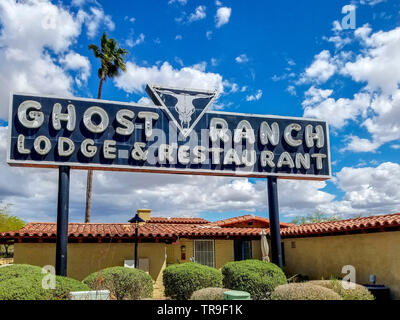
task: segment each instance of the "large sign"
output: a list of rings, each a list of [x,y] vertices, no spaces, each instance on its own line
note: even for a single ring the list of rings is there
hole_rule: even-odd
[[[262,177],[275,176],[286,178],[324,180],[331,177],[328,127],[325,121],[310,119],[214,111],[208,110],[216,98],[216,92],[149,86],[147,91],[155,105],[147,105],[78,98],[63,98],[25,94],[13,94],[10,106],[8,164],[15,166],[27,166],[48,167],[69,166],[74,169],[112,170],[230,176]]]

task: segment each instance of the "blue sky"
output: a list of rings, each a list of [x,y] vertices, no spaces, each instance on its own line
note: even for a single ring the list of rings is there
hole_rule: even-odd
[[[316,1],[200,1],[196,0],[102,1],[84,0],[62,1],[38,0],[26,1],[4,0],[0,6],[0,54],[6,61],[0,68],[0,127],[3,152],[6,147],[5,138],[8,94],[12,90],[36,93],[96,97],[98,84],[97,71],[99,64],[86,47],[91,43],[98,43],[103,31],[118,40],[121,46],[129,50],[127,74],[104,84],[102,98],[112,100],[148,103],[144,89],[145,83],[155,81],[168,85],[189,83],[211,89],[218,88],[223,92],[215,107],[227,111],[292,116],[303,116],[327,119],[330,124],[333,180],[325,182],[284,181],[280,183],[282,221],[289,221],[294,216],[320,211],[341,216],[377,214],[400,211],[400,192],[392,189],[400,174],[399,158],[400,148],[400,47],[400,3],[393,0]],[[134,174],[98,173],[95,182],[93,206],[94,221],[124,221],[139,206],[150,206],[156,215],[172,215],[201,216],[212,220],[248,213],[266,215],[265,180],[186,177]],[[10,169],[2,158],[0,173],[11,184],[0,186],[0,201],[13,204],[11,211],[27,220],[55,220],[56,174],[54,170]],[[71,177],[76,180],[71,195],[71,221],[83,221],[85,175],[80,171]],[[347,5],[355,12],[355,28],[344,29],[342,8]],[[212,193],[206,189],[207,183],[214,188]],[[183,185],[187,185],[187,193],[181,191]],[[39,24],[34,17],[44,19]]]

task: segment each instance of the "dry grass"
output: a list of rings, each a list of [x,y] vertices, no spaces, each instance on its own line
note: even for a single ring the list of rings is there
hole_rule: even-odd
[[[341,296],[343,300],[374,300],[373,296],[363,285],[355,284],[355,289],[344,289],[340,280],[314,280],[314,281],[307,282],[311,284],[317,285],[333,290]]]
[[[221,288],[204,288],[194,292],[191,297],[190,300],[224,300],[224,292],[229,291],[229,289]]]
[[[275,289],[271,296],[271,300],[342,300],[339,294],[330,289],[318,285],[307,283],[292,283],[279,286]]]

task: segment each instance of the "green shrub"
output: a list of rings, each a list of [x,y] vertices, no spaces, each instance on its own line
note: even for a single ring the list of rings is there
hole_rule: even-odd
[[[110,290],[110,295],[119,300],[134,300],[152,297],[153,291],[153,280],[147,273],[141,270],[132,268],[122,267],[110,267],[91,274],[82,281],[91,288],[95,290]]]
[[[41,283],[41,277],[37,275],[30,276],[20,277],[11,278],[7,280],[0,280],[0,300],[53,300],[53,296],[50,291],[42,288]]]
[[[310,284],[317,285],[333,290],[341,296],[343,300],[374,300],[374,296],[370,293],[368,289],[361,285],[356,284],[354,289],[344,289],[340,280],[315,280],[309,282]]]
[[[86,291],[91,289],[89,287],[79,281],[66,277],[56,276],[56,285],[55,289],[44,289],[42,286],[42,281],[45,274],[38,273],[24,274],[20,271],[24,269],[29,270],[30,269],[36,271],[35,268],[29,268],[29,266],[24,266],[21,268],[13,268],[14,270],[8,270],[8,275],[11,276],[7,279],[4,279],[4,273],[1,274],[2,278],[0,281],[0,300],[69,300],[69,292],[74,291]],[[11,268],[11,266],[9,267],[0,268],[1,270]]]
[[[271,300],[342,300],[339,294],[338,294],[332,290],[318,285],[314,285],[306,282],[307,283],[292,283],[279,286],[274,290],[271,296]]]
[[[81,291],[90,291],[91,289],[90,287],[80,281],[71,278],[59,276],[56,276],[56,288],[53,290],[51,290],[53,295],[54,299],[59,300],[69,300],[70,298],[69,294],[70,292]]]
[[[183,300],[189,299],[194,292],[200,289],[211,287],[222,287],[222,275],[220,271],[214,268],[191,262],[187,263],[175,264],[168,267],[163,271],[163,281],[165,289],[165,295],[174,299]]]
[[[272,291],[278,286],[287,283],[285,275],[281,269],[273,263],[256,260],[242,260],[244,261],[231,262],[227,263],[222,269],[224,287],[234,290],[244,291],[248,292],[253,300],[268,299]]]
[[[16,278],[34,275],[45,276],[43,275],[42,274],[42,269],[41,267],[25,264],[15,264],[13,265],[0,267],[0,281],[7,280],[12,278]]]
[[[193,292],[193,293],[190,299],[191,300],[224,300],[224,292],[228,291],[230,289],[222,288],[204,288]]]

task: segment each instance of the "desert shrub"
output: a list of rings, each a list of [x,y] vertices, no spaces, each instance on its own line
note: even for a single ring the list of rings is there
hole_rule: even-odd
[[[44,289],[42,286],[42,281],[45,274],[26,274],[22,276],[19,273],[18,276],[4,280],[0,280],[0,300],[68,300],[70,291],[86,291],[91,289],[89,287],[79,281],[66,277],[56,276],[56,285],[55,289]]]
[[[339,294],[330,289],[321,286],[308,283],[291,283],[276,287],[271,296],[271,300],[342,300]]]
[[[15,264],[13,265],[0,267],[0,281],[7,280],[13,278],[25,277],[27,276],[36,275],[43,276],[42,273],[42,268],[36,266],[25,264]]]
[[[191,300],[224,300],[224,292],[228,291],[230,289],[222,288],[204,288],[193,292],[193,293],[190,299]]]
[[[91,288],[95,290],[109,290],[111,296],[115,297],[118,300],[134,300],[152,297],[153,289],[153,282],[151,276],[142,270],[124,267],[110,267],[91,274],[82,281]]]
[[[211,287],[222,287],[222,275],[220,271],[214,268],[191,262],[187,263],[175,264],[167,267],[163,272],[163,281],[165,289],[165,295],[174,299],[183,300],[189,299],[194,292],[200,289]]]
[[[37,275],[30,276],[20,277],[11,278],[7,280],[0,280],[0,300],[52,300],[53,296],[50,291],[42,288],[41,283],[41,277]]]
[[[356,284],[354,289],[344,289],[342,285],[340,280],[316,280],[308,282],[311,284],[317,285],[333,290],[341,296],[343,300],[374,300],[374,296],[370,293],[368,289],[361,285]]]
[[[234,290],[247,291],[253,300],[268,299],[272,291],[278,286],[287,283],[285,275],[281,269],[273,263],[256,260],[242,260],[244,261],[231,262],[227,263],[222,269],[224,287]]]
[[[69,294],[70,292],[81,291],[90,291],[91,289],[89,286],[79,281],[68,277],[56,276],[56,288],[53,290],[51,290],[54,299],[59,300],[69,300],[70,298]]]

